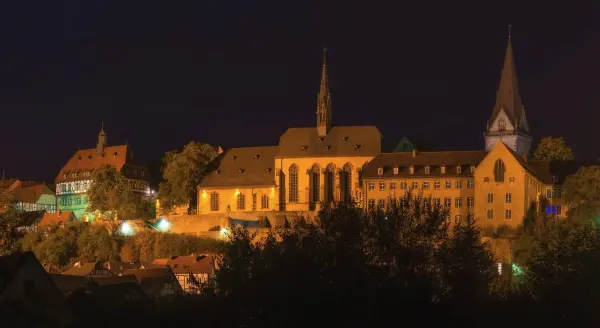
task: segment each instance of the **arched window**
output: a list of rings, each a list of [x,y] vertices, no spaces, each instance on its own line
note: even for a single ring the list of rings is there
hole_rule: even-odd
[[[506,129],[506,122],[504,118],[500,118],[498,122],[498,125],[499,131],[505,131]]]
[[[494,178],[495,182],[504,182],[505,165],[504,164],[502,160],[499,159],[495,162],[494,167]]]
[[[289,169],[289,202],[298,202],[298,168],[296,164],[292,164]]]
[[[346,163],[343,168],[343,169],[340,173],[340,183],[341,201],[348,203],[351,201],[352,195],[352,171],[353,167],[350,163]]]

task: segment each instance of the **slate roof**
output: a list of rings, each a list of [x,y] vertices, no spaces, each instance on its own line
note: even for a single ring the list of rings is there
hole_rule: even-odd
[[[217,169],[204,177],[199,185],[201,187],[244,187],[275,186],[275,174],[274,169],[275,157],[279,151],[277,146],[234,148],[229,150],[221,157]]]
[[[346,157],[375,156],[381,152],[381,146],[382,136],[379,130],[374,126],[339,126],[332,128],[326,136],[321,139],[319,136],[315,127],[299,128],[290,128],[281,136],[279,144],[279,152],[276,158],[289,157],[325,157],[342,156]]]
[[[441,176],[472,176],[470,169],[472,165],[476,166],[482,161],[486,154],[486,151],[454,151],[432,152],[417,152],[414,158],[412,152],[400,153],[384,153],[377,156],[367,164],[363,170],[362,175],[365,178],[369,178],[410,177]],[[430,173],[425,175],[425,166],[430,165]],[[414,167],[414,174],[409,174],[409,169],[411,165]],[[461,174],[456,173],[456,167],[461,165]],[[398,174],[394,176],[393,171],[394,167],[398,167]],[[441,174],[441,166],[446,166],[445,174]],[[383,175],[378,175],[378,168],[383,168]]]

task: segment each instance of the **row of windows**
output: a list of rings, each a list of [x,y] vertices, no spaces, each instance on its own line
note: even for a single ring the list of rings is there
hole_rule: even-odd
[[[562,192],[560,188],[554,188],[550,189],[547,189],[546,192],[546,198],[548,199],[557,198],[561,198],[562,196]]]
[[[431,166],[427,165],[424,168],[425,174],[428,175],[431,173],[430,167]],[[457,175],[462,173],[462,169],[461,165],[456,167],[456,171]],[[394,167],[393,170],[393,174],[398,176],[399,172],[399,167]],[[446,174],[446,166],[440,166],[441,174]],[[410,166],[409,167],[409,174],[414,174],[414,166],[412,165]],[[378,167],[378,175],[383,175],[384,168],[380,167],[379,169]],[[471,166],[470,169],[471,174],[473,174],[475,170],[475,166]]]
[[[210,195],[210,211],[219,211],[219,192],[211,192]],[[236,198],[236,210],[245,210],[246,206],[246,198],[244,193],[239,193]],[[269,195],[261,195],[260,204],[261,202],[261,209],[269,209]]]
[[[289,202],[294,203],[299,201],[298,182],[298,175],[299,169],[296,164],[292,164],[289,169],[289,178],[288,182],[289,196]],[[340,174],[340,176],[343,186],[341,187],[347,195],[348,198],[351,193],[352,171],[352,166],[349,162],[343,166],[343,170]],[[317,173],[317,175],[313,174],[312,179],[318,179],[319,169],[318,165],[313,165],[312,172]],[[318,188],[316,188],[314,192],[313,198],[318,199]],[[331,165],[327,168],[333,171],[333,166]],[[317,187],[318,185],[317,181],[315,181],[314,186]]]
[[[505,203],[512,203],[512,193],[506,193],[505,196]],[[487,203],[493,203],[494,201],[494,194],[492,193],[488,193],[487,199]]]
[[[19,202],[15,207],[19,210],[28,212],[29,211],[40,211],[44,210],[50,213],[52,213],[56,212],[56,205],[41,204],[33,203],[25,203]]]
[[[87,204],[88,200],[88,196],[84,196],[80,197],[68,197],[60,198],[59,203],[62,206],[67,206],[78,205]]]
[[[72,193],[80,193],[87,192],[91,185],[91,180],[83,180],[81,181],[75,181],[71,182],[59,183],[57,186],[57,194]]]
[[[441,181],[433,181],[433,189],[437,190],[441,189]],[[402,181],[398,184],[401,190],[406,190],[408,185],[406,181]],[[385,191],[387,184],[386,182],[379,182],[379,191]],[[463,181],[458,179],[455,183],[455,187],[460,190],[463,186]],[[368,191],[375,191],[375,182],[368,182]],[[430,186],[429,181],[423,181],[421,187],[425,190],[429,189]],[[397,183],[392,181],[389,185],[389,190],[397,190]],[[467,182],[467,188],[472,189],[474,188],[474,180],[470,179]],[[445,181],[445,189],[452,189],[452,181]],[[413,181],[411,185],[412,189],[417,189],[419,186],[419,181]]]
[[[507,219],[512,219],[512,210],[510,209],[505,209],[504,212],[504,218]],[[487,209],[487,219],[489,220],[494,219],[494,210],[492,209]]]
[[[463,204],[463,197],[456,197],[454,200],[454,208],[462,208]],[[452,204],[452,198],[446,197],[444,200],[443,206],[446,208],[450,208]],[[371,210],[375,209],[376,199],[368,199],[368,209]],[[474,208],[474,197],[467,197],[467,208]],[[431,200],[434,206],[441,206],[441,198],[433,197]],[[376,202],[379,208],[385,208],[386,204],[386,199],[380,199]],[[426,205],[430,204],[430,198],[425,198],[423,200]],[[395,202],[395,199],[392,199],[392,202]]]

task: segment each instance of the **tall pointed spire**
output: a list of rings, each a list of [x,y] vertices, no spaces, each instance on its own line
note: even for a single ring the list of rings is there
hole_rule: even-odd
[[[323,56],[322,71],[321,76],[320,87],[317,100],[317,128],[319,136],[324,136],[328,133],[331,128],[332,114],[331,97],[331,93],[329,89],[327,69],[326,58],[326,50],[324,47],[323,52]]]
[[[101,130],[99,133],[98,138],[98,142],[96,150],[98,154],[102,155],[104,151],[104,149],[107,145],[107,135],[104,130],[103,127],[103,122],[102,120],[101,126]]]

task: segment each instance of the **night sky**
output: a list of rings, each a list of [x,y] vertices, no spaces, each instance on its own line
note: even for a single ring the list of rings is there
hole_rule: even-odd
[[[522,97],[534,139],[547,135],[564,136],[577,155],[587,160],[600,158],[597,129],[600,119],[600,26],[597,8],[578,2],[578,8],[565,6],[567,2],[541,2],[538,6],[523,7],[524,1],[479,1],[479,6],[453,1],[405,1],[385,2],[371,1],[279,0],[133,1],[111,0],[59,1],[0,1],[0,107],[2,122],[0,129],[0,166],[10,177],[51,181],[77,148],[93,148],[103,120],[110,144],[123,144],[127,140],[138,159],[157,166],[163,153],[193,140],[229,147],[275,145],[286,128],[314,125],[323,46],[328,48],[329,79],[332,88],[334,125],[377,125],[388,147],[405,134],[438,149],[483,149],[485,124],[492,111],[507,40],[508,25],[512,23],[512,38]]]

